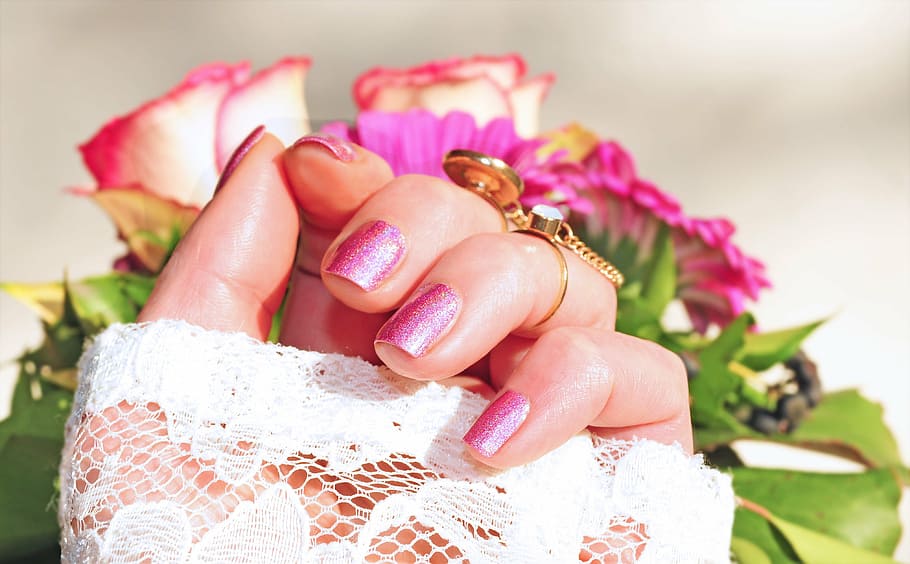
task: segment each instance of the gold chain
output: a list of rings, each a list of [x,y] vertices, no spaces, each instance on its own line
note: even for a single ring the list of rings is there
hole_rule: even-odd
[[[562,233],[557,233],[555,238],[558,243],[567,248],[602,274],[618,289],[624,284],[624,276],[613,264],[601,256],[578,237],[574,233],[569,223],[563,222],[561,228]]]
[[[555,242],[572,252],[602,274],[618,289],[624,284],[624,276],[613,264],[601,256],[578,237],[567,222],[563,221],[559,231],[554,238]],[[515,224],[519,230],[525,230],[529,228],[530,219],[525,211],[518,202],[511,202],[502,207],[503,215]]]

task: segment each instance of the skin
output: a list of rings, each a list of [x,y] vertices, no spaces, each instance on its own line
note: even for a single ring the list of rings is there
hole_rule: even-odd
[[[309,143],[287,148],[268,133],[251,147],[182,241],[161,276],[139,321],[176,317],[207,328],[243,332],[264,340],[287,285],[291,284],[280,341],[299,348],[361,356],[411,378],[462,385],[493,398],[509,390],[525,395],[532,408],[516,433],[490,458],[468,449],[486,464],[503,468],[522,464],[540,457],[586,427],[600,435],[622,438],[648,438],[693,449],[685,371],[677,356],[655,344],[615,332],[616,291],[602,275],[568,251],[564,252],[570,278],[564,302],[552,318],[538,325],[551,306],[559,288],[559,265],[551,247],[539,238],[501,231],[501,221],[490,204],[461,188],[438,179],[414,175],[394,178],[385,161],[359,146],[353,161],[343,162],[324,149]],[[445,283],[462,297],[462,310],[446,333],[423,355],[417,358],[387,343],[373,341],[391,314],[427,283]],[[378,218],[396,226],[404,236],[406,253],[380,285],[370,291],[325,270],[338,246],[359,227]]]

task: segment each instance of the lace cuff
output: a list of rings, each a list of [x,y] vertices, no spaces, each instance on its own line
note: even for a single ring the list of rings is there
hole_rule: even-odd
[[[726,562],[735,505],[729,477],[705,466],[701,456],[689,457],[679,448],[643,440],[632,442],[601,439],[584,432],[534,463],[501,472],[472,461],[460,439],[487,404],[483,398],[465,390],[407,380],[355,358],[322,354],[258,342],[244,335],[208,331],[176,320],[140,325],[115,325],[99,335],[81,359],[79,387],[67,427],[61,474],[60,516],[63,561],[84,562],[389,562]]]

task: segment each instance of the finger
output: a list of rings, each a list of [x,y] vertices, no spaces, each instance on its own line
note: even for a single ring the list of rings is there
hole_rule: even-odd
[[[295,274],[285,307],[280,336],[281,343],[302,349],[328,353],[336,353],[360,357],[374,364],[380,363],[373,346],[373,340],[377,331],[389,316],[385,314],[366,314],[352,309],[340,302],[326,290],[320,278],[305,274]]]
[[[289,184],[303,216],[296,263],[283,318],[280,339],[283,343],[304,349],[358,356],[372,362],[379,362],[372,347],[372,337],[387,316],[368,315],[352,310],[328,294],[319,278],[319,265],[328,246],[341,228],[364,201],[392,178],[391,168],[380,157],[352,143],[324,134],[311,134],[300,139],[284,153],[283,162]]]
[[[554,328],[568,326],[612,328],[615,320],[615,289],[602,274],[566,249],[559,249],[540,238],[524,234],[482,233],[465,240],[443,255],[423,280],[416,294],[393,315],[376,336],[376,351],[381,360],[398,373],[418,379],[438,379],[456,374],[489,352],[509,334],[534,337]],[[566,267],[568,283],[564,296],[562,292],[563,263]]]
[[[215,195],[183,238],[158,279],[154,290],[139,317],[139,322],[167,318],[182,319],[206,328],[230,331],[242,331],[261,339],[267,337],[274,313],[280,305],[293,262],[299,222],[293,198],[286,184],[280,161],[283,146],[276,138],[257,128],[240,146],[225,168],[224,179]]]
[[[497,398],[478,419],[464,437],[470,451],[487,464],[502,468],[528,463],[557,447],[588,426],[594,427],[599,434],[624,438],[652,439],[667,443],[678,442],[691,453],[692,441],[685,370],[676,355],[654,343],[612,331],[578,328],[560,328],[547,333],[537,340],[505,383]]]
[[[388,311],[398,306],[411,293],[442,254],[473,234],[502,230],[502,214],[479,197],[450,183],[429,176],[411,175],[397,178],[381,189],[356,212],[327,252],[322,263],[323,280],[330,291],[343,302],[356,309],[367,312]]]
[[[391,168],[381,157],[348,141],[330,135],[315,133],[303,137],[285,152],[283,160],[289,184],[300,208],[304,223],[301,241],[301,252],[297,262],[309,272],[318,273],[318,266],[328,244],[368,198],[393,178]]]

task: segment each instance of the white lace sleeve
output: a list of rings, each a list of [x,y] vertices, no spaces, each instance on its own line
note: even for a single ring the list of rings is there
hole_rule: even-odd
[[[81,360],[79,388],[68,424],[61,473],[62,559],[71,562],[580,562],[727,562],[734,502],[729,478],[679,449],[647,441],[625,442],[580,435],[531,465],[500,472],[472,462],[460,440],[487,401],[462,389],[409,381],[357,359],[259,343],[244,335],[208,331],[175,320],[149,324],[113,326],[96,338]]]

